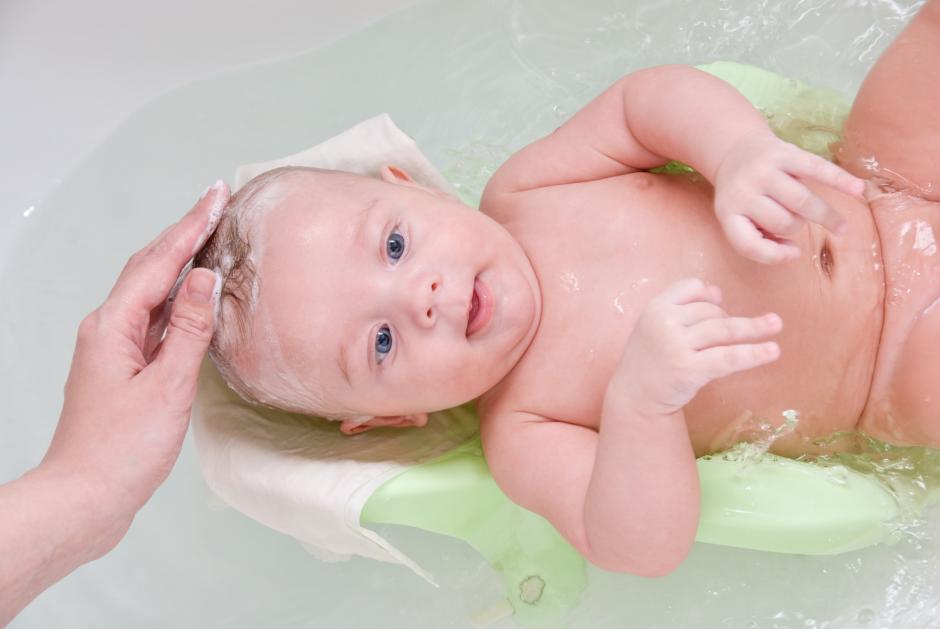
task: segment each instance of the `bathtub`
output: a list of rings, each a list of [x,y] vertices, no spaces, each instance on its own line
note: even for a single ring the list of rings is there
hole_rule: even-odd
[[[853,95],[867,69],[921,3],[908,0],[723,1],[659,0],[530,0],[353,2],[345,8],[279,0],[253,10],[253,3],[173,2],[131,9],[115,1],[31,3],[9,0],[0,7],[0,83],[7,93],[0,128],[4,200],[0,208],[0,366],[4,395],[0,482],[16,477],[40,460],[54,428],[78,322],[105,297],[125,258],[178,216],[216,177],[230,179],[236,165],[299,151],[377,112],[388,111],[469,198],[478,193],[493,164],[511,150],[551,130],[623,72],[658,63],[737,59]],[[11,627],[428,627],[515,626],[512,618],[500,617],[501,583],[481,558],[459,541],[405,528],[384,528],[389,539],[437,575],[437,590],[402,568],[359,559],[331,565],[314,559],[294,541],[223,506],[207,492],[188,439],[176,467],[115,550],[46,591],[13,622]],[[940,627],[940,510],[933,509],[894,546],[881,546],[834,557],[778,555],[699,544],[678,571],[655,581],[589,569],[589,584],[567,627]]]

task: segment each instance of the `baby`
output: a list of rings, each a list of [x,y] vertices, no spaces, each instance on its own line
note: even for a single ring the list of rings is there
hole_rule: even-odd
[[[603,568],[650,576],[664,575],[680,564],[693,542],[698,523],[699,489],[695,458],[753,436],[760,422],[778,426],[789,408],[801,414],[797,430],[774,443],[773,451],[789,456],[820,449],[819,437],[855,428],[892,443],[940,446],[940,395],[935,395],[940,337],[940,264],[934,237],[940,218],[940,0],[930,0],[876,65],[859,92],[836,157],[849,172],[773,137],[761,115],[727,84],[689,67],[669,66],[643,70],[621,79],[550,135],[514,154],[489,181],[478,212],[388,166],[377,180],[341,172],[289,167],[260,175],[238,192],[215,236],[197,256],[196,265],[219,269],[224,279],[213,359],[235,391],[255,402],[339,420],[348,434],[379,426],[421,426],[431,412],[477,399],[486,458],[497,482],[514,501],[545,516],[588,560]],[[646,171],[674,158],[693,166],[698,174],[653,174]]]

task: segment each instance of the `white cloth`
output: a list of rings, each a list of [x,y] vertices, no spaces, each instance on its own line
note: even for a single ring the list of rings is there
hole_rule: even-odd
[[[454,189],[424,155],[413,140],[398,128],[387,114],[384,113],[360,123],[324,142],[302,152],[269,162],[244,165],[236,170],[234,192],[257,175],[281,166],[305,166],[346,171],[376,177],[382,166],[389,164],[402,168],[410,174],[417,183],[455,194]]]
[[[224,382],[208,359],[200,376],[199,389],[193,412],[193,428],[198,457],[207,485],[228,505],[268,526],[298,539],[307,550],[324,560],[335,561],[357,555],[405,565],[433,583],[429,575],[379,535],[360,526],[360,514],[368,499],[381,485],[412,466],[439,455],[465,441],[477,431],[476,417],[458,409],[432,415],[426,427],[410,429],[381,429],[351,437],[341,434],[338,423],[260,408],[242,401]],[[236,173],[236,189],[261,172],[286,164],[345,170],[374,176],[385,163],[405,168],[417,182],[452,192],[452,188],[420,151],[413,140],[398,129],[384,113],[302,153],[268,163],[243,166]]]

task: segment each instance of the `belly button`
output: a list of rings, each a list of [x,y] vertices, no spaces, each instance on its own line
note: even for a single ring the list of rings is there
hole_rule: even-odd
[[[828,277],[832,277],[832,271],[834,264],[834,259],[828,240],[824,242],[824,243],[820,251],[819,258],[820,267],[825,272]]]

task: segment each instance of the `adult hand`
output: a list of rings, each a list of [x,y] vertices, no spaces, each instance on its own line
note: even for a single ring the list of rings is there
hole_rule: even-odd
[[[17,479],[0,486],[0,627],[4,625],[42,591],[80,565],[104,555],[124,536],[135,514],[167,476],[180,451],[196,389],[197,373],[213,332],[215,274],[203,268],[190,272],[173,299],[174,280],[214,229],[229,198],[228,188],[220,181],[200,198],[195,207],[180,221],[131,258],[104,304],[81,322],[76,350],[66,387],[64,406],[53,440],[41,464]]]
[[[189,421],[199,368],[213,333],[215,274],[205,268],[190,271],[174,297],[171,292],[179,273],[214,230],[231,193],[221,180],[207,190],[190,212],[129,260],[106,301],[82,321],[70,373],[65,388],[64,406],[55,435],[40,468],[50,472],[83,477],[90,491],[97,491],[116,522],[116,532],[99,541],[109,547],[118,542],[135,514],[167,476],[179,454]]]

